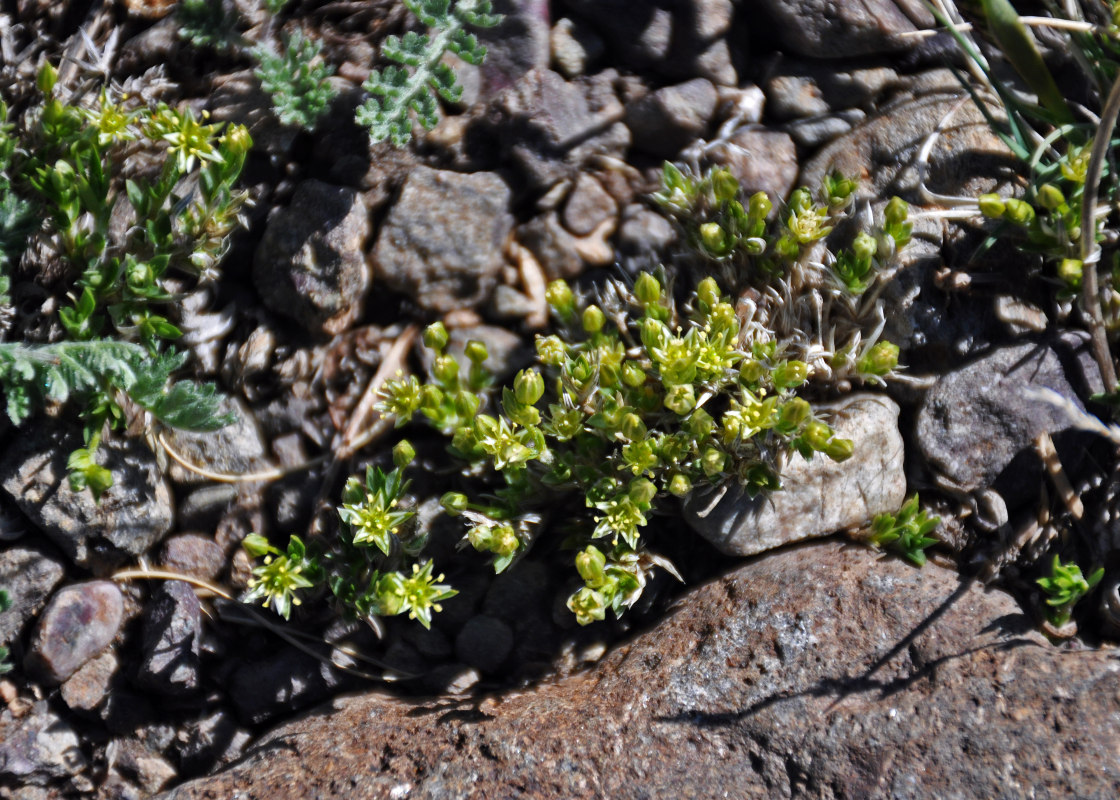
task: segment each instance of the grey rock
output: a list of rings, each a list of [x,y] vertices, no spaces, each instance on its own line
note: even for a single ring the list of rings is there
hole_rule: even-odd
[[[185,533],[169,537],[163,544],[160,563],[165,569],[209,581],[215,579],[225,567],[226,559],[222,550],[213,539],[201,534]]]
[[[839,3],[828,0],[761,0],[757,3],[758,11],[769,15],[775,37],[794,53],[813,58],[851,57],[895,52],[913,47],[913,43],[898,34],[934,26],[934,19],[917,0],[863,0],[858,3]]]
[[[246,724],[260,724],[283,714],[292,713],[322,700],[343,684],[340,673],[319,660],[294,649],[286,649],[266,659],[244,663],[234,670],[229,681],[229,692],[238,717]]]
[[[773,77],[766,83],[766,109],[773,117],[780,120],[787,120],[828,114],[833,108],[825,99],[817,82],[808,76],[780,74]]]
[[[623,209],[617,239],[618,250],[624,255],[640,257],[653,257],[668,250],[677,240],[677,234],[671,222],[662,215],[639,203],[628,205]]]
[[[228,397],[222,404],[221,413],[233,413],[236,418],[233,423],[215,431],[205,432],[194,432],[172,429],[165,434],[168,441],[177,453],[183,456],[187,462],[213,472],[235,475],[245,475],[267,469],[272,466],[266,454],[266,445],[253,415],[248,408],[238,397]],[[169,473],[172,480],[182,485],[194,485],[205,483],[208,479],[173,462]]]
[[[113,650],[109,649],[87,662],[61,685],[60,692],[63,700],[70,709],[80,712],[92,712],[100,706],[109,693],[111,683],[119,668],[119,662]]]
[[[560,278],[568,279],[576,277],[583,272],[585,264],[578,250],[575,236],[564,227],[555,211],[551,211],[545,214],[538,215],[517,229],[517,240],[531,252],[550,281]]]
[[[882,94],[900,83],[901,79],[896,71],[885,66],[852,69],[837,63],[808,60],[783,62],[778,68],[778,74],[773,75],[765,84],[766,106],[768,113],[776,119],[785,120],[824,115],[833,110],[860,108],[868,112]]]
[[[546,69],[536,69],[529,72],[514,85],[496,97],[493,103],[497,128],[496,133],[505,156],[519,167],[533,190],[543,192],[597,155],[622,157],[630,143],[630,133],[622,121],[624,109],[613,90],[613,74],[604,72],[578,82],[567,83],[559,74]]]
[[[817,405],[817,413],[832,425],[838,437],[854,440],[854,455],[840,463],[818,454],[808,461],[794,453],[781,471],[783,489],[751,498],[736,485],[728,484],[713,492],[695,492],[683,502],[686,523],[722,552],[740,556],[756,554],[784,545],[868,524],[876,514],[897,511],[905,499],[904,446],[898,427],[899,407],[885,395],[854,394],[834,404]]]
[[[177,510],[179,527],[190,530],[208,530],[213,528],[222,516],[237,500],[238,488],[231,484],[215,484],[200,486],[189,491],[182,500]]]
[[[30,713],[18,718],[6,711],[0,715],[0,775],[16,781],[21,785],[45,786],[51,783],[74,777],[87,767],[86,759],[81,750],[77,734],[66,722],[50,710],[46,701],[39,701],[33,705]]]
[[[508,87],[533,68],[547,68],[550,57],[550,19],[548,0],[494,0],[493,11],[504,16],[496,27],[476,30],[477,38],[487,47],[487,56],[482,66],[484,93],[489,96]]]
[[[1120,767],[1113,751],[1116,714],[1120,713],[1120,676],[1110,649],[1072,653],[1046,643],[1010,595],[961,582],[957,573],[930,564],[920,570],[861,548],[829,541],[769,554],[683,596],[668,619],[607,654],[590,671],[483,701],[479,707],[448,709],[446,699],[401,701],[376,691],[349,698],[264,736],[235,767],[174,789],[164,800],[233,796],[338,798],[388,796],[393,786],[407,785],[414,796],[686,798],[721,793],[735,798],[1011,798],[1030,791],[1039,797],[1112,798],[1120,778]],[[377,771],[367,765],[402,742],[410,742],[409,759],[392,759]]]
[[[479,615],[470,619],[456,637],[455,650],[458,659],[474,667],[483,673],[494,672],[503,664],[513,649],[513,632],[507,624],[499,619],[485,615]]]
[[[456,695],[468,692],[481,681],[481,675],[478,670],[465,664],[453,663],[439,666],[424,675],[424,684],[432,693]]]
[[[603,40],[586,25],[568,18],[562,18],[552,28],[550,38],[551,65],[566,78],[571,79],[584,74],[588,71],[588,67],[601,57],[605,49]]]
[[[289,153],[299,131],[296,127],[285,126],[280,123],[272,109],[272,99],[262,88],[259,80],[251,69],[236,72],[218,74],[213,78],[209,93],[210,101],[208,105],[214,122],[242,124],[248,128],[253,140],[254,152],[266,152],[274,155],[285,156]]]
[[[102,443],[97,459],[113,474],[113,486],[104,493],[99,504],[88,490],[76,492],[70,488],[66,466],[69,453],[82,445],[76,430],[38,419],[33,428],[17,438],[0,457],[0,487],[30,520],[78,566],[87,567],[116,563],[129,556],[141,555],[168,533],[172,523],[171,491],[161,475],[152,452],[138,439],[114,437]]]
[[[354,323],[360,315],[371,280],[370,268],[364,255],[366,242],[371,232],[369,215],[359,193],[351,189],[308,179],[299,185],[289,205],[272,215],[254,257],[253,281],[266,306],[280,314],[293,318],[312,333],[332,335],[340,333]]]
[[[530,560],[523,560],[495,577],[483,601],[482,610],[484,614],[498,618],[514,626],[535,609],[546,610],[551,581],[549,569],[542,563]],[[541,609],[543,603],[545,608]]]
[[[160,694],[176,696],[193,693],[199,688],[200,640],[202,622],[200,602],[191,587],[183,581],[167,581],[154,592],[144,612],[141,660],[136,679],[137,686]]]
[[[836,139],[849,131],[856,125],[863,121],[867,114],[860,109],[847,109],[836,113],[795,120],[786,126],[788,133],[798,145],[806,149],[815,149]]]
[[[661,158],[673,158],[687,145],[705,134],[715,111],[718,95],[711,82],[701,77],[688,82],[659,89],[626,106],[626,123],[631,132],[634,147]]]
[[[535,349],[522,338],[504,327],[489,325],[472,325],[464,327],[456,327],[449,329],[449,339],[446,352],[464,364],[468,363],[465,354],[465,348],[470,341],[479,341],[485,345],[488,355],[484,365],[499,381],[513,376],[514,372],[527,366],[535,354]],[[425,351],[425,357],[430,355],[429,351]]]
[[[132,780],[149,796],[159,791],[179,774],[169,762],[134,738],[127,737],[112,740],[106,748],[106,760],[109,771]]]
[[[41,676],[44,680],[57,684],[66,680],[84,664],[103,650],[115,637],[122,623],[124,607],[122,595],[114,583],[107,581],[90,581],[65,587],[54,595],[38,622],[24,665],[30,673]]]
[[[462,174],[417,166],[408,177],[397,201],[382,224],[373,253],[377,274],[388,286],[413,298],[422,308],[442,312],[478,306],[486,301],[493,289],[503,262],[502,250],[514,221],[508,210],[511,192],[501,178],[491,173]]]
[[[1030,342],[999,348],[988,355],[941,377],[936,386],[928,393],[918,415],[915,431],[916,449],[942,483],[965,492],[975,492],[996,487],[1009,507],[1036,496],[1041,474],[1041,464],[1033,454],[1033,441],[1043,431],[1054,436],[1073,427],[1064,411],[1030,394],[1031,389],[1050,388],[1080,409],[1084,409],[1067,371],[1074,367],[1075,355],[1068,343]],[[1073,446],[1068,454],[1058,441],[1066,469],[1073,467],[1080,459],[1081,447]],[[1078,436],[1069,444],[1084,445]],[[1014,461],[1017,468],[1008,471]]]
[[[11,607],[0,615],[0,646],[9,645],[20,635],[23,629],[41,610],[64,575],[64,567],[58,560],[48,555],[40,548],[30,544],[5,545],[0,552],[0,587],[6,590],[12,603]]]
[[[198,774],[207,771],[216,765],[231,761],[239,756],[252,737],[249,731],[239,725],[231,712],[223,709],[218,709],[186,724],[183,730],[182,743],[178,750],[178,758],[181,772],[190,775]]]
[[[793,139],[785,132],[756,128],[748,128],[736,132],[729,139],[720,142],[710,149],[708,155],[713,162],[726,167],[738,179],[741,191],[747,196],[763,190],[773,201],[786,200],[795,186],[800,168]]]
[[[434,659],[443,660],[449,657],[453,651],[452,644],[446,635],[438,629],[426,629],[419,625],[407,624],[401,632],[402,639],[411,646],[423,657],[430,660]]]
[[[565,202],[561,215],[561,219],[565,228],[578,236],[588,236],[601,225],[617,215],[619,206],[598,180],[588,175],[580,174]]]

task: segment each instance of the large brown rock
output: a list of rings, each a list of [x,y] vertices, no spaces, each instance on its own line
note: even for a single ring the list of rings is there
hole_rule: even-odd
[[[1113,797],[1120,778],[1115,719],[1120,711],[1120,673],[1110,652],[1066,652],[1046,643],[1008,595],[960,585],[956,574],[930,565],[921,570],[833,541],[771,554],[687,595],[671,618],[608,655],[593,671],[529,690],[480,699],[407,702],[379,692],[348,698],[273,732],[228,771],[180,786],[163,799],[228,798],[647,797],[1014,797]]]

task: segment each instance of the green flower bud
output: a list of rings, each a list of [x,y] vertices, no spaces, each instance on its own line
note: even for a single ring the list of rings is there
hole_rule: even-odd
[[[709,309],[713,308],[720,302],[720,290],[716,281],[712,277],[708,277],[701,280],[697,287],[697,297],[700,303],[705,307]]]
[[[440,498],[440,503],[446,513],[452,516],[457,516],[469,507],[469,500],[466,495],[458,492],[447,492]]]
[[[834,435],[830,426],[825,423],[818,420],[811,420],[805,427],[801,437],[809,447],[818,452],[825,450]]]
[[[1053,211],[1057,210],[1066,205],[1066,200],[1060,188],[1051,183],[1045,183],[1037,191],[1037,197],[1039,205],[1048,210]]]
[[[740,363],[739,378],[741,384],[746,385],[750,385],[757,384],[763,376],[765,371],[764,365],[760,361],[753,359],[749,359]]]
[[[884,340],[875,344],[857,363],[857,369],[861,374],[879,376],[885,376],[897,367],[900,348],[895,344]]]
[[[449,340],[449,335],[444,325],[441,321],[437,321],[426,327],[423,333],[423,341],[425,346],[437,353],[442,353]]]
[[[895,195],[888,203],[884,211],[884,218],[886,223],[891,226],[899,225],[907,220],[909,211],[909,207],[907,203]]]
[[[786,402],[779,411],[779,426],[789,430],[796,430],[807,419],[811,416],[811,406],[804,398],[795,397]]]
[[[978,198],[978,204],[980,212],[987,218],[998,219],[1002,217],[1006,210],[1006,205],[1003,199],[1000,195],[993,193],[982,194]]]
[[[684,422],[685,429],[697,439],[702,440],[707,439],[711,434],[715,426],[715,421],[707,411],[702,408],[697,408],[693,412]]]
[[[642,271],[635,282],[634,289],[635,297],[642,303],[646,304],[659,302],[661,298],[661,286],[657,279],[647,272]]]
[[[276,548],[272,546],[266,538],[259,534],[251,533],[242,542],[243,549],[253,558],[260,558],[266,555],[275,554],[279,552]]]
[[[724,203],[734,200],[738,196],[739,188],[739,183],[732,173],[727,168],[715,168],[711,174],[711,184],[713,193],[717,202]]]
[[[457,381],[459,370],[459,363],[451,356],[442,355],[437,357],[433,363],[432,374],[439,382],[447,386],[454,385]]]
[[[516,553],[520,546],[520,542],[512,526],[507,523],[499,526],[495,529],[491,546],[491,551],[500,557],[507,557]]]
[[[771,374],[772,383],[776,389],[794,388],[800,386],[808,379],[808,365],[804,362],[795,359],[791,361],[779,363],[773,370]]]
[[[670,332],[667,326],[662,322],[652,317],[647,317],[642,320],[639,329],[640,337],[647,350],[662,349],[670,337]]]
[[[1032,206],[1025,201],[1014,198],[1010,198],[1005,201],[1005,217],[1018,225],[1027,226],[1035,219],[1035,212]]]
[[[488,352],[484,343],[477,340],[469,340],[465,347],[465,353],[468,359],[474,364],[481,364],[488,359]]]
[[[824,188],[830,208],[838,209],[846,207],[851,201],[858,184],[855,180],[844,177],[837,170],[824,178]]]
[[[602,330],[605,323],[605,315],[599,307],[595,305],[590,305],[583,311],[582,318],[582,324],[583,330],[589,333],[596,333]]]
[[[467,537],[469,543],[477,552],[488,552],[492,550],[494,539],[492,526],[483,524],[472,527],[468,532]]]
[[[642,386],[645,382],[647,377],[645,372],[637,362],[633,361],[625,361],[621,367],[621,379],[624,384],[631,388],[636,388]]]
[[[556,335],[552,335],[545,337],[538,336],[536,340],[536,347],[539,359],[544,364],[550,366],[558,366],[564,363],[567,358],[567,348],[563,341]]]
[[[394,464],[398,468],[402,469],[410,464],[415,459],[416,453],[415,449],[406,438],[397,443],[392,450]]]
[[[481,403],[481,398],[477,395],[468,391],[460,391],[455,393],[452,402],[456,413],[461,419],[468,420],[472,418],[477,413]]]
[[[601,586],[605,581],[606,556],[594,545],[588,545],[584,550],[576,555],[575,564],[577,571],[586,584],[593,588]]]
[[[432,384],[425,384],[421,391],[420,405],[420,409],[429,415],[440,413],[440,408],[443,404],[444,394],[438,387]]]
[[[1083,262],[1078,259],[1066,258],[1061,261],[1058,267],[1058,277],[1069,286],[1073,288],[1080,287],[1083,275]]]
[[[129,265],[126,278],[127,283],[131,286],[136,287],[142,287],[151,284],[154,280],[154,275],[150,266],[144,262],[134,262]]]
[[[631,482],[628,491],[628,497],[635,504],[640,506],[650,503],[656,495],[657,491],[656,487],[653,482],[646,478],[642,477]]]
[[[637,441],[643,439],[647,433],[647,427],[641,417],[634,413],[628,413],[623,417],[620,427],[620,431],[625,439],[629,441]]]
[[[518,402],[527,405],[532,405],[539,401],[543,395],[545,386],[543,377],[536,370],[522,370],[514,379],[514,393]]]
[[[699,236],[701,245],[707,254],[715,258],[721,258],[730,254],[734,247],[734,237],[716,222],[710,222],[699,225]]]
[[[849,439],[833,438],[828,444],[824,451],[826,455],[834,461],[840,462],[850,458],[853,453],[854,449],[853,441]]]
[[[753,219],[759,220],[763,219],[769,214],[772,209],[772,202],[764,191],[758,191],[750,199],[748,209],[749,216]]]
[[[227,153],[235,157],[240,157],[246,155],[253,145],[253,141],[248,129],[245,125],[237,124],[228,128],[222,138],[222,142]]]
[[[566,320],[571,317],[575,309],[575,302],[573,293],[568,283],[562,279],[558,279],[549,283],[546,292],[546,300],[562,319]]]
[[[813,205],[811,195],[808,189],[804,187],[799,187],[791,193],[788,203],[789,208],[795,214],[810,211]]]
[[[862,261],[866,261],[872,258],[877,253],[878,247],[878,243],[875,237],[866,232],[860,232],[855,238],[852,244],[852,251],[855,256]]]
[[[37,86],[43,95],[48,96],[53,92],[53,89],[57,83],[59,75],[58,71],[49,62],[44,62],[38,72],[36,80]]]
[[[727,454],[715,448],[706,448],[701,457],[701,465],[705,475],[710,478],[722,474],[726,465],[727,459]]]
[[[580,625],[586,625],[596,621],[601,621],[605,618],[606,606],[606,600],[600,593],[585,586],[571,596],[567,602],[567,607],[572,611]]]
[[[670,387],[667,392],[663,403],[666,408],[681,416],[685,415],[695,407],[696,400],[692,384],[681,384]]]
[[[692,491],[692,482],[687,476],[681,473],[675,473],[670,480],[668,491],[673,495],[679,498],[687,496]]]

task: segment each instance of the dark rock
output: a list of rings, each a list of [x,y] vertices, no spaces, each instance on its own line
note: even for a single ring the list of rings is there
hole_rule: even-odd
[[[112,740],[106,748],[107,767],[111,775],[115,773],[133,781],[149,796],[159,791],[177,776],[177,772],[168,761],[146,747],[134,738],[127,737]]]
[[[7,591],[12,604],[8,610],[0,614],[0,646],[9,645],[20,635],[23,629],[46,604],[47,600],[64,576],[64,567],[60,562],[33,545],[16,544],[5,546],[0,552],[0,587]]]
[[[677,234],[671,222],[662,215],[639,203],[635,203],[625,207],[622,212],[620,225],[617,237],[617,245],[620,252],[624,255],[653,258],[669,249],[677,239]]]
[[[209,108],[214,122],[225,122],[245,125],[252,136],[254,151],[287,157],[299,131],[295,126],[285,126],[280,123],[272,109],[272,99],[262,88],[259,80],[251,69],[216,75],[211,83]]]
[[[1079,409],[1084,408],[1068,376],[1075,356],[1068,343],[1030,342],[1001,348],[980,359],[942,376],[935,387],[928,393],[918,415],[914,440],[919,452],[941,483],[964,492],[976,492],[996,487],[1009,508],[1036,496],[1042,467],[1033,450],[1034,439],[1043,432],[1056,436],[1073,427],[1065,411],[1030,394],[1030,389],[1052,389]],[[1084,438],[1075,434],[1068,443],[1055,439],[1065,468],[1073,468],[1083,457]],[[1073,382],[1082,382],[1074,371]],[[1080,347],[1087,349],[1082,338]]]
[[[364,255],[366,242],[371,232],[369,215],[358,191],[313,180],[300,183],[289,205],[271,216],[263,238],[254,255],[253,278],[255,286],[266,306],[297,321],[312,333],[333,335],[344,331],[360,316],[371,279],[370,268]]]
[[[32,706],[30,713],[16,718],[8,710],[0,714],[0,779],[14,780],[21,786],[43,786],[74,777],[87,768],[86,760],[80,748],[78,736],[66,722],[50,710],[46,701],[39,701]]]
[[[551,582],[549,570],[543,563],[530,560],[523,560],[495,577],[483,601],[482,610],[484,614],[498,618],[514,626],[532,611],[543,604],[547,605]]]
[[[1066,653],[1029,629],[1029,622],[1009,596],[961,583],[956,573],[930,565],[920,570],[861,548],[829,543],[795,548],[761,558],[683,597],[670,618],[604,657],[591,671],[450,712],[444,699],[418,705],[377,692],[355,697],[271,733],[228,771],[178,787],[165,800],[244,795],[273,798],[387,796],[392,786],[408,785],[413,796],[706,797],[716,787],[729,797],[1006,797],[1027,786],[1040,797],[1113,797],[1120,773],[1112,748],[1113,715],[1120,713],[1120,676],[1110,650]],[[378,771],[367,765],[408,741],[409,758],[382,760]]]
[[[155,708],[148,695],[135,692],[124,686],[115,686],[109,693],[100,707],[99,716],[109,731],[119,735],[128,735],[159,718],[160,714]]]
[[[91,712],[98,708],[109,693],[111,681],[118,671],[119,663],[114,650],[110,649],[86,663],[64,682],[60,688],[62,699],[72,710],[80,712]]]
[[[630,143],[629,131],[622,122],[624,110],[613,90],[613,74],[605,72],[579,82],[567,83],[559,74],[546,69],[537,69],[528,73],[513,86],[495,98],[493,105],[496,116],[497,136],[507,157],[517,165],[535,191],[543,192],[597,155],[623,156]]]
[[[788,124],[786,128],[790,136],[799,146],[808,150],[813,150],[839,138],[865,119],[866,113],[859,109],[847,109],[836,113],[796,120]]]
[[[200,602],[191,587],[183,581],[167,581],[155,591],[144,612],[143,639],[141,661],[135,683],[140,687],[163,695],[177,695],[190,694],[199,688],[200,635],[202,622]]]
[[[808,60],[783,62],[778,68],[778,74],[773,75],[765,84],[766,108],[769,115],[780,120],[787,120],[824,115],[834,110],[857,108],[870,111],[879,97],[900,82],[898,73],[886,66],[851,69],[836,63]]]
[[[248,407],[239,398],[231,397],[222,402],[221,413],[232,413],[237,417],[233,423],[215,431],[195,432],[171,429],[165,435],[172,448],[189,463],[212,472],[241,476],[267,469],[272,466],[267,458],[265,444],[258,425]],[[189,485],[205,483],[208,479],[173,462],[170,466],[170,478],[177,483]]]
[[[292,713],[322,700],[342,685],[342,675],[330,666],[311,656],[293,649],[286,649],[264,660],[246,662],[234,670],[229,680],[229,692],[238,716],[245,724],[259,724],[284,714]]]
[[[458,659],[476,668],[483,673],[495,672],[505,661],[513,648],[513,632],[507,624],[499,619],[484,615],[479,615],[470,619],[456,637],[455,650]]]
[[[238,496],[238,488],[230,483],[199,486],[190,491],[177,507],[179,527],[190,530],[209,530],[215,527],[222,516],[236,501]]]
[[[489,173],[464,174],[418,167],[408,177],[397,201],[382,224],[373,253],[378,277],[390,287],[408,295],[423,308],[441,312],[478,306],[486,301],[493,289],[503,262],[502,250],[514,221],[509,212],[510,190],[497,175]]]
[[[838,463],[818,453],[809,461],[794,453],[781,468],[783,489],[753,498],[731,482],[712,492],[696,492],[687,497],[683,505],[686,523],[725,554],[752,555],[784,545],[868,524],[877,514],[897,511],[905,499],[906,483],[903,440],[898,428],[899,407],[885,395],[854,394],[837,403],[816,405],[815,411],[830,422],[839,437],[853,440],[853,456]]]
[[[488,97],[510,86],[531,69],[548,67],[550,54],[550,16],[548,0],[494,0],[493,11],[504,16],[496,27],[476,30],[477,38],[487,47],[487,56],[482,65],[484,95]]]
[[[561,219],[565,228],[577,236],[585,236],[592,233],[604,223],[618,215],[618,204],[596,179],[588,175],[580,174],[565,202],[561,215]]]
[[[122,622],[124,607],[122,595],[114,583],[107,581],[92,581],[67,586],[55,594],[40,618],[25,661],[25,666],[29,672],[55,684],[63,682],[111,642],[119,630]]]
[[[188,722],[184,729],[179,755],[180,770],[183,774],[194,775],[207,771],[216,765],[231,761],[240,756],[245,746],[252,739],[249,731],[239,725],[231,712],[219,709],[205,715],[195,721]]]
[[[560,278],[571,279],[582,273],[584,269],[584,261],[579,252],[576,237],[563,226],[556,212],[552,211],[535,217],[517,229],[517,240],[531,252],[550,281]]]
[[[160,563],[165,569],[208,581],[215,579],[226,565],[225,555],[220,547],[210,538],[201,534],[186,533],[169,537],[163,544]]]
[[[658,157],[672,159],[687,145],[705,134],[715,110],[718,97],[715,87],[706,79],[698,78],[688,82],[659,89],[628,105],[626,109],[626,123],[630,131],[634,147]]]
[[[439,666],[424,675],[424,684],[432,693],[453,695],[466,693],[480,682],[481,676],[478,670],[465,664],[453,663]]]
[[[786,47],[799,55],[815,58],[851,57],[895,52],[913,47],[913,43],[898,35],[935,25],[933,17],[917,0],[862,0],[858,3],[837,3],[830,0],[762,0],[757,5],[757,10],[770,16],[774,36]]]
[[[738,180],[742,193],[748,197],[758,191],[765,191],[772,201],[786,200],[796,184],[799,170],[796,147],[791,137],[783,132],[763,129],[748,128],[736,132],[728,140],[720,142],[710,149],[708,154],[712,161],[728,168]]]
[[[452,654],[453,650],[452,644],[444,633],[438,629],[426,629],[410,621],[401,632],[402,639],[412,647],[424,658],[430,660],[445,660]]]
[[[26,516],[79,566],[92,567],[118,563],[126,557],[142,555],[170,530],[172,522],[171,494],[167,483],[162,479],[153,454],[139,439],[114,437],[102,442],[97,458],[113,475],[113,484],[96,503],[88,489],[77,493],[70,488],[66,466],[69,453],[82,445],[77,430],[36,419],[35,425],[13,441],[0,457],[0,486]]]

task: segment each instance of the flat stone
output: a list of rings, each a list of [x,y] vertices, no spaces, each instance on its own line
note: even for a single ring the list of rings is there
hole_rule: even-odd
[[[265,442],[253,414],[239,398],[229,396],[222,404],[221,413],[233,413],[236,418],[234,422],[216,431],[196,432],[172,429],[165,434],[172,447],[190,463],[208,471],[232,475],[245,475],[267,469],[272,466],[266,454]],[[208,482],[207,478],[172,462],[169,473],[172,480],[181,485],[196,485]]]
[[[107,581],[91,581],[68,586],[56,593],[40,618],[25,660],[25,667],[29,672],[55,684],[61,683],[72,675],[84,664],[103,650],[115,637],[122,623],[124,607],[122,595],[114,583]]]
[[[715,86],[706,79],[698,78],[688,82],[656,90],[628,105],[626,109],[626,123],[631,132],[633,147],[658,157],[670,159],[678,155],[683,148],[705,134],[716,107],[718,96]]]
[[[0,614],[0,646],[9,645],[20,635],[23,629],[41,610],[56,587],[63,578],[64,568],[60,561],[48,555],[36,545],[18,543],[6,545],[0,552],[0,587],[7,591],[12,604],[8,610]]]
[[[816,405],[816,412],[833,426],[837,436],[854,440],[853,456],[839,463],[817,453],[808,461],[795,452],[781,470],[782,489],[751,498],[739,486],[728,484],[728,490],[715,504],[712,492],[693,492],[682,505],[687,524],[725,554],[741,556],[752,555],[793,543],[868,524],[876,514],[897,511],[905,499],[904,444],[898,428],[899,407],[884,394],[854,394],[837,403]]]
[[[80,712],[91,712],[97,709],[108,695],[113,677],[117,674],[119,663],[115,653],[110,649],[87,662],[63,683],[60,688],[62,699],[70,709]]]
[[[44,786],[73,777],[87,768],[87,763],[79,744],[78,736],[69,724],[49,709],[47,700],[34,703],[29,714],[17,718],[7,711],[0,715],[0,779],[15,780],[17,786]]]
[[[1120,770],[1114,750],[1115,716],[1120,713],[1120,674],[1111,649],[1072,653],[1048,644],[1009,595],[960,582],[958,574],[931,564],[919,569],[860,547],[829,541],[769,554],[681,597],[671,617],[606,655],[590,670],[540,686],[487,698],[467,709],[448,707],[446,698],[423,701],[396,699],[378,690],[346,699],[269,733],[229,770],[179,786],[161,800],[224,797],[383,797],[395,792],[415,797],[708,797],[717,792],[734,798],[1007,797],[1033,792],[1038,797],[1113,797]],[[390,757],[404,741],[409,743],[408,758]]]
[[[135,683],[140,687],[160,694],[176,696],[193,693],[199,688],[200,672],[201,605],[190,585],[182,581],[167,581],[156,590],[145,609],[143,617],[143,637],[141,661]]]
[[[186,533],[169,537],[163,544],[160,565],[166,569],[209,581],[215,579],[225,567],[226,559],[221,547],[211,538],[202,534]]]
[[[830,58],[860,56],[896,52],[913,47],[913,43],[898,34],[934,26],[934,19],[918,0],[863,0],[857,3],[839,3],[832,0],[760,0],[757,11],[770,17],[773,35],[787,48],[797,54],[813,58]]]
[[[564,205],[560,218],[565,228],[577,236],[585,236],[590,234],[606,221],[616,216],[618,212],[618,205],[597,180],[589,175],[581,174],[577,179]]]
[[[359,193],[352,189],[308,179],[298,185],[289,205],[272,215],[254,257],[253,281],[265,305],[274,311],[294,319],[312,333],[334,335],[346,330],[360,316],[371,279],[371,272],[365,256],[365,244],[371,233],[369,213]]]
[[[759,128],[747,128],[734,133],[727,141],[721,141],[712,148],[709,155],[713,162],[726,167],[738,180],[741,192],[748,197],[759,191],[764,191],[773,202],[786,200],[795,186],[800,169],[795,142],[787,133]]]
[[[514,222],[508,208],[512,192],[497,174],[482,172],[465,174],[418,167],[409,174],[399,197],[382,224],[373,253],[376,272],[387,286],[408,295],[424,309],[441,312],[475,307],[485,302],[493,290],[504,260],[502,250]]]

